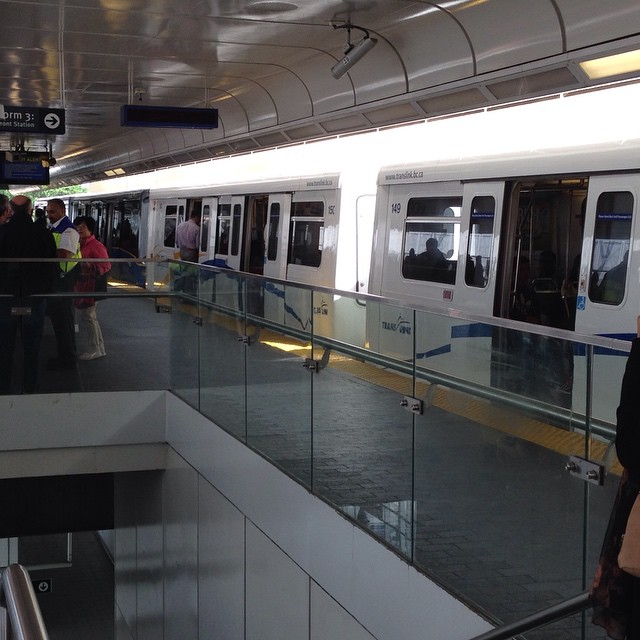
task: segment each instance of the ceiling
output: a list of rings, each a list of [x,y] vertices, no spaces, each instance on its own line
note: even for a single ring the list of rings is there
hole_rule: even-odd
[[[578,63],[585,60],[640,48],[640,4],[635,0],[465,0],[435,2],[400,0],[137,0],[0,0],[0,105],[65,109],[66,131],[64,135],[0,133],[0,148],[52,149],[57,164],[50,171],[53,186],[105,179],[105,170],[132,173],[405,122],[593,86],[604,80],[587,76]],[[217,129],[122,128],[119,109],[125,104],[217,108],[220,124]],[[349,34],[353,45],[367,34],[378,41],[375,47],[338,80],[330,70],[343,57],[348,37],[344,24],[356,25]],[[625,71],[606,81],[637,77],[637,71]]]

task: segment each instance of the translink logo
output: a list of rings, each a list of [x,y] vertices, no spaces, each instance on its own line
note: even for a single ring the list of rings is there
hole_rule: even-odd
[[[412,328],[410,321],[403,320],[401,315],[399,316],[396,322],[382,321],[382,328],[387,331],[391,331],[407,335],[411,335]]]

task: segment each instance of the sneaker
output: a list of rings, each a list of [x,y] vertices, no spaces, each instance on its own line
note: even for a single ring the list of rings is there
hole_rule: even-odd
[[[79,357],[80,360],[85,360],[83,361],[96,359],[102,357],[102,354],[99,352],[88,352],[81,354]]]

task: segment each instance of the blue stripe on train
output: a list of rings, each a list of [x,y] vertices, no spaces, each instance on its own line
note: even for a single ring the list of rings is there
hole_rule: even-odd
[[[471,324],[457,325],[453,326],[451,330],[451,339],[488,337],[492,337],[492,327],[484,323],[469,323]],[[416,359],[424,359],[440,355],[451,352],[451,345],[447,344],[426,352],[416,354]]]
[[[444,345],[440,347],[426,352],[420,353],[416,353],[416,359],[423,359],[451,352],[451,344],[448,345]]]
[[[458,325],[453,326],[451,330],[451,337],[454,338],[479,337],[491,337],[493,334],[493,327],[484,323],[470,323],[472,324]]]

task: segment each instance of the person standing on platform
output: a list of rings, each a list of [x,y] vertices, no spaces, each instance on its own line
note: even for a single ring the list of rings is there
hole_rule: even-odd
[[[46,210],[57,249],[57,256],[61,259],[58,265],[58,275],[54,292],[59,293],[71,293],[74,289],[75,283],[80,273],[80,268],[78,262],[69,258],[81,258],[79,235],[72,223],[66,215],[64,202],[60,199],[53,199],[48,201]],[[73,369],[76,364],[75,331],[75,323],[73,297],[56,297],[49,300],[48,311],[56,338],[57,350],[57,358],[52,358],[47,365],[47,370]]]
[[[640,490],[640,315],[637,321],[637,337],[633,340],[622,383],[617,418],[615,445],[618,459],[623,467],[623,471],[602,547],[598,567],[590,592],[593,609],[593,623],[606,629],[608,637],[618,640],[640,640],[640,579],[625,572],[619,567],[617,560],[630,511]]]
[[[96,313],[96,299],[92,297],[76,298],[74,304],[79,314],[88,347],[87,351],[79,356],[80,360],[90,360],[102,357],[106,355],[103,337]],[[87,259],[92,258],[105,259],[109,257],[105,246],[94,236],[95,226],[95,220],[89,216],[82,216],[74,219],[74,224],[79,234],[82,258]],[[96,283],[101,277],[105,277],[111,266],[111,262],[82,262],[81,271],[75,286],[75,292],[93,292],[97,290]]]
[[[201,213],[194,211],[190,214],[190,219],[179,224],[176,230],[176,243],[180,251],[180,259],[185,261],[198,262],[199,253],[201,226]]]
[[[10,206],[10,202],[9,197],[4,194],[0,194],[0,225],[7,223],[10,219],[12,215],[12,210]]]
[[[34,222],[39,226],[46,228],[48,227],[47,219],[45,210],[37,206],[34,213]]]
[[[30,298],[35,294],[49,294],[53,290],[56,266],[54,262],[17,262],[17,258],[38,259],[56,257],[56,246],[51,232],[36,226],[31,217],[31,200],[20,194],[11,200],[12,215],[9,222],[0,226],[0,258],[15,260],[11,262],[0,262],[0,294],[13,297],[0,300],[0,394],[11,394],[11,378],[15,340],[20,327],[24,363],[23,390],[27,394],[37,391],[39,374],[39,353],[45,318],[46,298]]]

